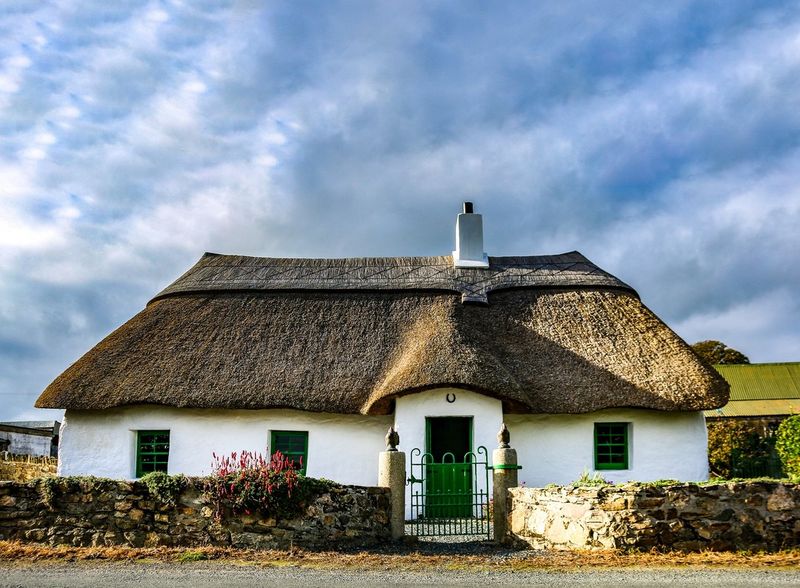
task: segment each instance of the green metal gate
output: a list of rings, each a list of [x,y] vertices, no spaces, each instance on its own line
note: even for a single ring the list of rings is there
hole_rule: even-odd
[[[410,474],[408,481],[411,491],[411,518],[407,523],[408,534],[422,537],[429,536],[480,536],[490,540],[492,536],[489,469],[488,453],[485,447],[481,446],[474,452],[467,452],[459,462],[451,451],[444,454],[438,463],[431,453],[423,453],[417,447],[411,451]]]

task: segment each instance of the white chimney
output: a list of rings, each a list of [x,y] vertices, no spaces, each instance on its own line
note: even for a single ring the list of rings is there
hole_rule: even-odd
[[[482,215],[473,213],[473,203],[464,201],[463,212],[457,216],[456,229],[456,249],[453,253],[454,267],[489,268],[488,255],[483,250],[483,232]]]

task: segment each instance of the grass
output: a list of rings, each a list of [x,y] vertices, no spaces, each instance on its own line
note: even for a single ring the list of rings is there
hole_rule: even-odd
[[[321,552],[293,549],[289,551],[267,550],[250,550],[214,547],[182,548],[146,548],[112,547],[80,548],[63,546],[51,547],[4,541],[0,541],[0,562],[23,565],[40,562],[107,562],[174,563],[213,562],[221,564],[269,567],[295,566],[319,569],[333,569],[419,571],[431,570],[500,571],[575,570],[590,566],[594,568],[671,568],[688,566],[698,568],[747,568],[772,569],[797,568],[800,564],[800,548],[774,553],[726,552],[676,553],[598,551],[572,552],[540,551],[526,551],[514,552],[509,556],[507,551],[498,551],[497,556],[490,552],[478,555],[450,554],[427,554],[407,548],[405,553],[388,553],[380,551],[342,552]]]
[[[183,563],[199,561],[208,560],[209,556],[206,552],[202,551],[194,550],[187,550],[183,552],[178,554],[176,558],[176,561]]]

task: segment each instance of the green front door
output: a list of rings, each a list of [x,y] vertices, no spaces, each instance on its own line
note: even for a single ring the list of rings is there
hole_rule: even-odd
[[[468,417],[426,417],[426,451],[432,459],[426,466],[425,513],[426,518],[448,518],[472,516],[472,418]]]

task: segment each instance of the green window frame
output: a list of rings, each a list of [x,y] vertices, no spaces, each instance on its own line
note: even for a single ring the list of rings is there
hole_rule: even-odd
[[[611,422],[607,423],[594,423],[594,469],[599,470],[625,470],[629,468],[629,423],[621,422]]]
[[[156,471],[167,472],[168,468],[169,451],[170,443],[170,430],[141,430],[137,431],[136,454],[136,477],[138,478],[148,473]]]
[[[278,451],[288,458],[294,461],[296,465],[301,464],[301,468],[298,471],[305,476],[307,470],[308,454],[308,431],[272,430],[270,438],[270,452],[273,454]]]

